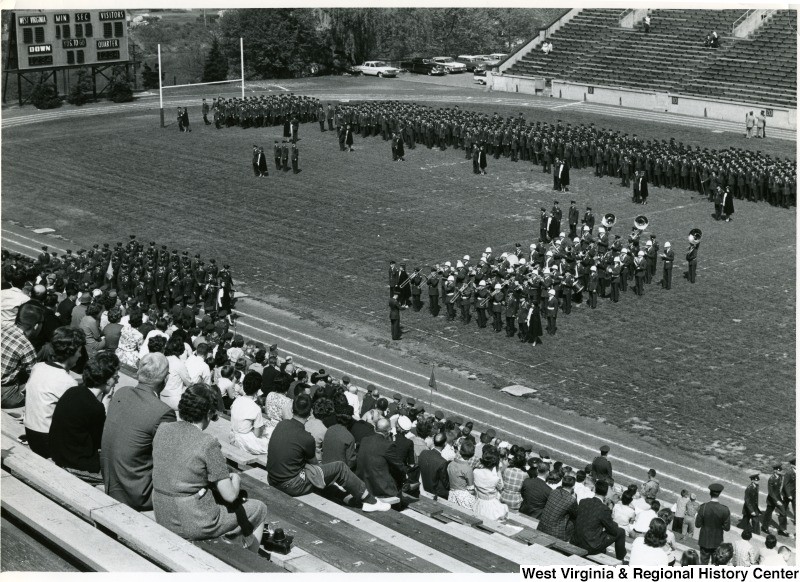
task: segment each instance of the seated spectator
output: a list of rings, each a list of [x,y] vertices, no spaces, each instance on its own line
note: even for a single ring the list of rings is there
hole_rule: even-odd
[[[629,565],[634,566],[647,566],[652,567],[663,566],[667,566],[674,562],[673,558],[664,548],[667,541],[667,525],[659,518],[657,517],[652,520],[646,533],[642,537],[638,537],[633,541],[630,558]]]
[[[397,420],[395,430],[395,442],[398,457],[405,467],[406,472],[412,471],[416,471],[416,457],[414,449],[414,442],[407,436],[413,427],[411,419],[407,416],[400,416]],[[416,475],[415,482],[418,482],[418,475]]]
[[[362,400],[360,409],[356,409],[357,418],[361,418],[369,411],[375,408],[379,396],[378,391],[372,384],[367,384],[366,393]]]
[[[363,439],[364,438],[374,433],[375,427],[375,423],[384,415],[377,409],[373,409],[365,414],[363,419],[354,422],[350,430],[354,437],[357,448]]]
[[[237,387],[235,381],[235,374],[236,370],[233,366],[226,364],[219,369],[219,375],[216,381],[216,388],[222,403],[223,409],[229,409],[238,395]]]
[[[6,276],[5,269],[3,272],[3,287],[0,291],[0,324],[3,328],[13,325],[16,320],[19,307],[30,300],[30,296],[23,291],[27,282],[27,275],[25,269],[15,269],[10,276]]]
[[[122,309],[119,307],[114,307],[107,312],[108,323],[101,329],[105,339],[105,349],[107,350],[116,351],[119,345],[123,327],[120,323],[122,316]]]
[[[78,382],[68,373],[81,357],[85,340],[83,332],[73,328],[61,327],[56,330],[51,341],[52,361],[41,362],[34,365],[25,388],[25,411],[24,424],[29,445],[32,451],[46,458],[51,456],[49,444],[49,432],[53,412],[60,397]]]
[[[116,354],[122,365],[126,365],[133,368],[137,368],[139,361],[139,354],[144,338],[139,329],[142,325],[142,314],[141,310],[135,309],[129,315],[128,324],[123,326],[120,336],[119,343]]]
[[[719,48],[720,46],[720,39],[716,32],[717,31],[712,31],[710,39],[710,44],[712,48]]]
[[[267,466],[269,484],[292,496],[305,495],[316,488],[321,489],[335,483],[345,490],[353,503],[363,503],[362,510],[366,512],[388,511],[391,506],[376,499],[367,489],[364,483],[342,461],[322,464],[317,463],[314,437],[304,429],[311,412],[311,398],[303,393],[294,400],[292,410],[293,415],[291,419],[281,421],[273,432],[269,446]]]
[[[195,353],[191,355],[187,358],[185,363],[186,369],[189,379],[192,384],[203,383],[208,385],[212,385],[210,368],[206,362],[206,358],[208,357],[209,347],[207,343],[199,343],[196,348]],[[259,381],[261,377],[259,373]]]
[[[437,433],[433,438],[433,448],[424,450],[418,457],[418,464],[420,468],[420,494],[430,498],[435,498],[440,497],[444,499],[448,499],[450,487],[447,467],[449,463],[442,457],[442,451],[446,444],[446,436],[441,433]]]
[[[355,439],[350,431],[350,427],[355,423],[348,407],[346,411],[342,410],[338,411],[336,415],[337,423],[329,428],[326,432],[323,440],[322,451],[322,464],[339,461],[344,462],[351,470],[355,469],[357,456]]]
[[[108,409],[107,417],[103,432],[100,459],[106,494],[138,511],[152,510],[152,476],[153,462],[152,455],[153,437],[159,425],[165,422],[173,422],[177,419],[174,411],[158,397],[166,384],[170,365],[162,353],[147,354],[140,363],[137,375],[138,384],[115,391]]]
[[[390,436],[391,422],[384,418],[377,421],[375,433],[364,438],[358,448],[356,468],[356,474],[365,484],[370,493],[377,497],[396,497],[400,495],[400,490],[406,479],[405,467],[398,456],[396,446]]]
[[[651,521],[658,516],[658,512],[660,509],[660,503],[657,501],[653,501],[650,505],[650,509],[639,512],[636,514],[632,528],[632,537],[643,535],[648,531]]]
[[[645,500],[641,494],[637,485],[632,484],[628,486],[628,491],[632,492],[633,498],[631,504],[637,515],[644,511],[647,511],[651,509],[651,504]],[[645,532],[649,527],[649,520],[645,526]]]
[[[683,553],[680,560],[680,567],[691,566],[695,566],[700,565],[700,557],[697,551],[693,549],[686,549]]]
[[[177,410],[181,396],[186,388],[191,385],[186,367],[181,357],[185,349],[183,341],[180,337],[171,337],[167,342],[164,349],[164,354],[167,358],[169,366],[169,372],[166,384],[160,395],[161,400],[170,406],[173,410]]]
[[[447,466],[448,479],[450,488],[448,500],[453,502],[466,509],[473,510],[476,500],[474,482],[474,472],[470,460],[474,457],[475,444],[470,441],[466,440],[461,443],[458,455],[454,461],[450,462]]]
[[[537,465],[534,472],[533,466],[528,472],[529,476],[523,483],[521,489],[522,503],[519,510],[522,513],[538,519],[541,515],[552,489],[546,483],[546,479],[549,472],[549,468],[547,464],[542,462]]]
[[[737,567],[749,567],[758,564],[758,552],[751,542],[753,532],[749,529],[742,530],[740,539],[734,541],[732,545],[734,554],[731,564]]]
[[[88,358],[93,357],[97,352],[105,347],[105,341],[99,327],[99,316],[102,310],[102,306],[97,303],[90,303],[86,308],[85,316],[80,320],[79,328],[84,333],[86,340],[85,346]]]
[[[204,384],[193,384],[181,396],[178,409],[181,421],[158,425],[153,441],[153,505],[156,521],[187,540],[211,539],[234,533],[241,533],[245,538],[244,545],[257,552],[267,517],[267,509],[263,502],[251,499],[242,500],[239,474],[230,474],[218,440],[204,431],[217,418],[216,397],[211,388]]]
[[[264,403],[265,429],[265,434],[271,434],[274,429],[281,421],[291,419],[293,415],[292,412],[292,401],[286,394],[288,388],[283,384],[279,384],[276,389],[267,393]],[[262,395],[264,392],[263,376],[262,378]]]
[[[244,337],[236,333],[231,343],[231,347],[227,350],[227,354],[228,358],[231,362],[237,362],[240,358],[244,356]]]
[[[613,544],[615,548],[616,559],[623,560],[626,554],[625,539],[625,532],[612,520],[611,511],[606,505],[604,501],[609,489],[608,483],[601,479],[595,482],[595,497],[583,500],[578,506],[574,533],[571,542],[576,545],[585,549],[592,555],[605,552],[606,548]]]
[[[78,286],[73,282],[71,281],[66,284],[65,289],[66,296],[58,305],[57,310],[56,310],[62,325],[69,325],[71,321],[71,315],[78,298]]]
[[[764,548],[761,549],[759,554],[758,565],[765,567],[785,567],[786,564],[779,554],[776,548],[777,544],[777,539],[775,535],[770,533],[765,536]]]
[[[561,486],[554,490],[549,497],[540,518],[537,530],[555,537],[564,541],[571,539],[574,529],[574,523],[578,507],[573,491],[576,478],[572,475],[564,475]]]
[[[313,413],[305,424],[305,430],[311,434],[314,438],[317,461],[321,463],[322,453],[322,444],[327,428],[323,419],[334,414],[334,409],[333,402],[327,397],[319,396],[314,400],[312,406]],[[288,388],[288,384],[284,384]]]
[[[273,382],[280,372],[277,362],[277,355],[270,355],[268,359],[268,364],[264,369],[262,375],[262,392],[266,397],[274,388]]]
[[[45,285],[37,284],[32,287],[30,294],[30,302],[43,308],[44,318],[41,330],[36,336],[32,338],[31,344],[37,352],[51,339],[55,329],[61,326],[61,321],[55,311],[58,302],[58,298],[56,294],[48,291]]]
[[[500,501],[500,493],[505,488],[501,475],[498,471],[499,455],[497,448],[491,446],[484,446],[481,461],[481,467],[474,469],[473,475],[476,494],[476,501],[473,507],[473,513],[480,518],[495,520],[505,519],[508,515],[508,507]]]
[[[31,342],[41,331],[44,321],[44,311],[39,305],[24,303],[17,308],[15,323],[4,328],[0,353],[0,372],[2,391],[2,399],[0,403],[3,409],[19,408],[25,404],[25,385],[36,362],[36,353]]]
[[[443,457],[447,462],[454,460],[457,454],[455,447],[455,443],[458,438],[460,434],[460,431],[453,430],[449,430],[445,432],[447,442],[442,452]]]
[[[150,353],[159,353],[164,354],[165,349],[167,341],[166,337],[160,336],[155,336],[146,341],[146,346],[142,346],[146,349],[145,354]]]
[[[89,360],[83,371],[81,383],[68,389],[59,400],[54,411],[49,433],[50,449],[55,463],[83,480],[92,484],[103,483],[100,464],[100,455],[101,441],[106,415],[105,409],[101,402],[103,398],[112,392],[119,379],[119,360],[113,352],[102,351]]]
[[[258,455],[267,454],[270,435],[265,429],[265,423],[260,407],[256,401],[259,397],[259,391],[261,387],[261,375],[255,372],[248,372],[243,381],[243,395],[237,396],[230,407],[230,418],[231,424],[230,443],[249,453]]]
[[[576,481],[573,491],[576,495],[576,499],[579,504],[584,499],[590,498],[594,496],[593,489],[587,486],[586,479],[587,481],[587,473],[583,470],[578,470],[575,475]]]
[[[159,318],[155,325],[155,329],[148,332],[144,339],[138,355],[140,359],[146,354],[151,352],[150,345],[150,340],[155,337],[160,337],[164,339],[164,342],[170,338],[166,332],[169,324],[166,318]]]
[[[527,456],[524,450],[519,449],[510,459],[508,467],[502,472],[502,479],[505,485],[501,495],[501,501],[512,511],[518,511],[522,503],[522,498],[521,491],[523,483],[528,476],[526,471],[527,461]]]
[[[261,375],[264,369],[264,362],[266,358],[266,349],[258,349],[254,352],[252,364],[250,364],[249,371],[253,371],[257,372]]]
[[[721,566],[728,565],[732,559],[734,553],[732,543],[725,542],[719,545],[711,557],[711,564],[714,566]],[[786,567],[786,563],[785,559],[782,567]]]
[[[633,525],[635,518],[635,510],[630,506],[633,498],[630,491],[626,490],[622,495],[619,502],[615,504],[612,513],[612,518],[616,524],[622,528],[628,536],[633,536]]]

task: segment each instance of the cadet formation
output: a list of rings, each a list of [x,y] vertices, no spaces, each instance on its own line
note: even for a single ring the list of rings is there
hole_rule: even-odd
[[[658,262],[661,258],[661,277],[658,283],[663,290],[671,290],[673,282],[673,269],[676,253],[669,241],[661,245],[654,234],[643,240],[649,222],[644,215],[637,217],[630,233],[624,236],[611,233],[616,223],[614,214],[603,215],[595,232],[596,218],[590,206],[581,214],[573,200],[570,204],[565,220],[558,200],[554,200],[551,211],[541,208],[540,239],[526,248],[518,242],[514,251],[495,255],[488,246],[476,262],[467,254],[460,259],[431,267],[427,274],[418,266],[409,274],[406,263],[390,262],[389,271],[390,296],[396,294],[400,309],[411,307],[415,312],[423,308],[422,295],[427,294],[429,312],[436,318],[443,307],[449,322],[459,317],[464,326],[471,323],[474,311],[478,328],[486,328],[490,323],[495,333],[505,331],[506,335],[536,345],[542,343],[543,328],[550,335],[556,335],[558,314],[569,315],[574,305],[584,303],[595,310],[599,297],[617,303],[628,290],[640,298],[658,275]],[[694,228],[689,235],[685,258],[688,267],[684,277],[695,284],[698,256],[702,232]]]
[[[694,191],[713,198],[719,186],[723,192],[729,188],[733,197],[787,207],[796,202],[796,162],[738,148],[702,149],[671,140],[647,140],[591,124],[574,126],[570,124],[527,121],[522,115],[505,117],[464,110],[458,107],[436,109],[411,102],[377,101],[352,104],[329,105],[320,109],[331,129],[335,126],[340,135],[340,150],[356,135],[364,138],[379,136],[386,141],[392,140],[392,152],[397,151],[397,139],[410,151],[418,147],[463,150],[465,158],[473,161],[472,171],[477,174],[486,174],[487,158],[506,158],[514,162],[527,162],[554,176],[554,190],[568,191],[570,169],[594,169],[594,176],[619,178],[621,187],[634,187],[634,202],[647,202],[647,186],[666,189],[680,188]],[[636,191],[639,181],[633,177],[642,177],[645,185],[643,201]]]
[[[75,252],[70,249],[60,256],[55,252],[48,252],[48,247],[44,246],[35,263],[37,281],[51,288],[76,295],[97,288],[114,290],[122,302],[134,302],[143,308],[172,309],[187,308],[197,313],[201,306],[206,314],[231,313],[234,288],[229,264],[218,265],[214,257],[204,262],[199,254],[190,256],[188,251],[168,250],[167,246],[152,241],[146,246],[137,240],[135,235],[131,235],[126,244],[119,242],[112,248],[108,242]],[[17,270],[30,268],[26,262],[16,260],[4,251],[3,268],[4,276],[11,280]]]

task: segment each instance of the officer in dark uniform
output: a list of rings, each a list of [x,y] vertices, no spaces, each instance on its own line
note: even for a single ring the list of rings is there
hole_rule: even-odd
[[[722,544],[724,532],[730,531],[730,511],[728,507],[720,503],[718,499],[723,489],[722,485],[716,483],[709,486],[710,500],[699,507],[695,521],[695,526],[700,529],[698,542],[700,549],[700,565],[707,565],[716,549]]]
[[[420,311],[423,305],[420,298],[421,296],[421,286],[423,278],[420,272],[420,268],[417,266],[412,274],[410,283],[411,287],[411,292],[412,306],[415,312]]]
[[[276,169],[279,170],[281,169],[281,146],[279,142],[275,139],[274,146],[274,158]]]
[[[389,291],[390,297],[394,295],[397,289],[399,282],[399,271],[394,260],[390,260],[389,269]]]
[[[259,147],[258,158],[258,168],[260,177],[269,177],[268,169],[268,165],[265,153],[263,147]]]
[[[549,241],[548,232],[548,224],[549,216],[545,208],[541,206],[540,211],[540,230],[539,241],[545,243]]]
[[[255,177],[260,177],[261,175],[259,168],[259,148],[255,143],[252,147],[252,165]]]
[[[744,530],[748,530],[757,535],[760,533],[760,519],[761,511],[759,507],[759,484],[760,476],[757,472],[749,477],[751,482],[745,490],[742,514],[745,525]]]
[[[209,110],[210,112],[209,106],[205,98],[203,98],[202,101],[202,110],[203,120],[205,124],[206,125],[210,125],[211,123],[208,119]]]
[[[609,445],[604,445],[600,447],[600,455],[593,460],[591,467],[591,476],[595,483],[600,480],[604,480],[609,484],[609,488],[613,488],[614,483],[612,466],[607,456],[610,450]]]
[[[661,255],[663,263],[662,280],[661,282],[662,288],[667,290],[671,289],[672,273],[674,258],[674,251],[672,250],[670,242],[666,242],[664,246],[664,251]]]
[[[394,293],[389,302],[392,340],[401,340],[400,314],[400,304],[398,300],[399,295],[398,293]]]
[[[568,221],[569,225],[570,233],[569,235],[571,239],[577,237],[577,227],[579,219],[579,212],[576,206],[576,202],[572,199],[568,214]]]
[[[773,511],[777,511],[779,523],[778,535],[788,536],[787,527],[787,520],[786,509],[783,503],[782,496],[783,474],[782,463],[778,463],[773,466],[773,473],[768,480],[767,491],[767,502],[766,509],[763,515],[762,527],[767,534],[769,531]]]
[[[476,294],[476,301],[477,323],[479,328],[485,328],[487,324],[486,310],[487,310],[489,302],[491,298],[491,294],[486,286],[486,281],[480,280]]]
[[[282,144],[282,151],[281,149],[282,157],[281,155],[282,163],[282,167],[284,172],[289,171],[289,147],[288,140],[284,140]]]
[[[300,173],[299,166],[299,151],[295,143],[293,142],[291,152],[291,158],[293,173],[296,174]]]

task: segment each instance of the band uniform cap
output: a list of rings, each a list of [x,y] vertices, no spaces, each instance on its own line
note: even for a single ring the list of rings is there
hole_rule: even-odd
[[[548,291],[549,295],[554,296],[556,295],[556,291],[553,289],[551,289]]]
[[[468,261],[470,260],[470,256],[469,255],[465,255],[463,258],[464,261]]]
[[[653,242],[651,241],[647,241],[646,243],[646,247],[647,245],[648,247],[653,245]]]
[[[412,422],[408,417],[404,416],[400,416],[397,421],[397,425],[401,430],[406,431],[411,430],[412,426]]]
[[[773,470],[780,470],[783,468],[783,464],[781,463],[777,463],[772,466]]]
[[[453,275],[449,275],[447,280],[450,281],[455,281],[455,277]]]
[[[720,493],[724,490],[724,486],[718,483],[714,483],[709,486],[709,491],[712,493]]]
[[[460,260],[458,260],[456,264],[457,269],[458,268],[462,268],[464,266],[462,261]]]
[[[590,231],[590,227],[588,225],[584,225],[583,227],[583,231]]]
[[[761,473],[757,472],[750,475],[749,476],[750,479],[752,480],[756,480],[760,478],[760,474]]]
[[[342,380],[343,383],[348,384],[349,384],[351,380],[350,380],[349,376],[343,376],[341,380]]]
[[[451,263],[452,262],[448,261],[444,263],[446,267],[451,267]]]
[[[370,393],[371,393],[376,390],[375,386],[371,384],[368,384],[366,388],[367,392]]]
[[[479,283],[479,286],[486,286],[486,282],[485,280],[481,280]]]
[[[523,257],[519,259],[519,264],[523,265],[527,263],[526,259]]]
[[[402,399],[402,396],[398,393],[394,393],[393,395],[393,399],[398,401]]]
[[[664,246],[667,247],[671,247],[671,243],[669,242],[665,242]]]
[[[536,247],[537,246],[536,243],[533,243],[528,247],[532,250],[534,250]]]
[[[416,403],[416,400],[412,398],[408,398],[407,401],[408,406],[410,407],[414,407]]]
[[[604,445],[599,448],[601,453],[607,453],[610,451],[610,447],[608,445]]]

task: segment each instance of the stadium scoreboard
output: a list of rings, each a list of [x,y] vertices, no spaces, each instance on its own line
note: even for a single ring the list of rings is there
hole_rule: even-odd
[[[17,61],[19,70],[29,70],[87,65],[109,64],[128,61],[128,30],[125,10],[111,9],[96,9],[92,10],[43,10],[14,13],[14,25],[16,29]]]

